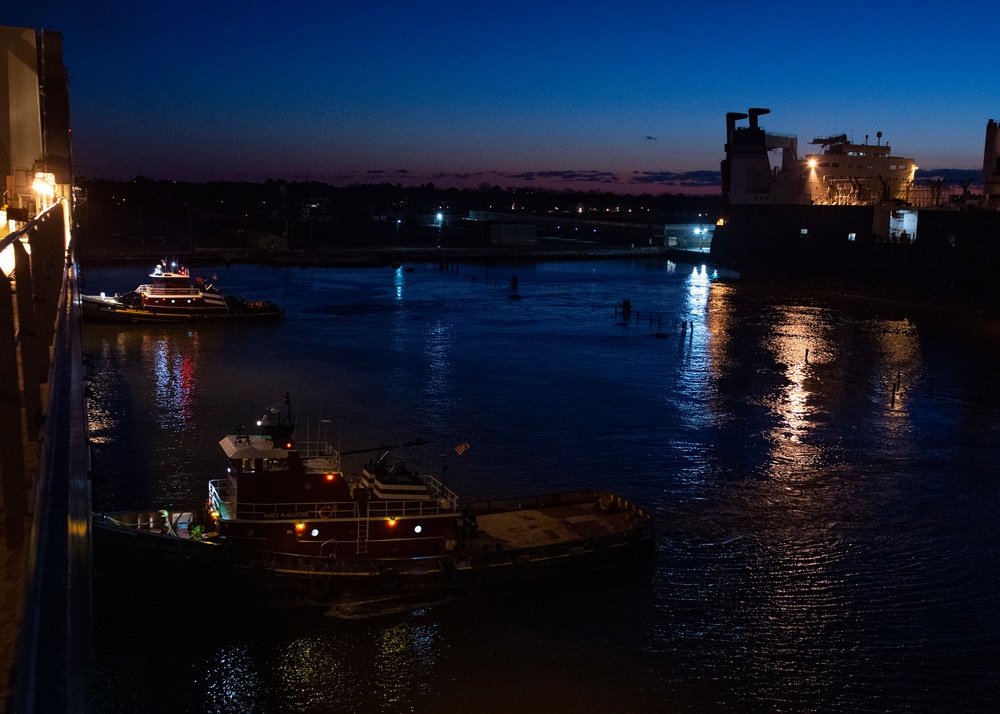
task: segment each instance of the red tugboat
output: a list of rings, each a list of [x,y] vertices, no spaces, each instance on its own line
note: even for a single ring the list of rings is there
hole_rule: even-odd
[[[99,571],[127,572],[132,568],[150,567],[162,573],[164,564],[206,566],[213,579],[236,584],[242,597],[252,593],[271,606],[319,606],[345,613],[354,604],[373,598],[452,593],[476,586],[621,566],[645,560],[652,551],[654,534],[651,516],[613,493],[592,490],[464,503],[437,478],[417,475],[401,461],[390,462],[387,447],[354,477],[341,472],[339,454],[324,442],[295,442],[290,416],[280,417],[280,407],[271,407],[259,423],[261,435],[252,437],[242,430],[219,441],[229,463],[226,478],[210,481],[206,515],[193,510],[94,515],[95,563]]]
[[[81,295],[83,319],[92,322],[116,323],[165,322],[181,322],[225,319],[241,317],[280,317],[283,311],[269,301],[248,302],[244,298],[225,297],[212,285],[198,278],[193,282],[188,268],[172,263],[168,266],[167,261],[161,261],[150,275],[151,283],[138,286],[134,291],[111,297],[104,295]]]
[[[209,505],[216,520],[218,539],[242,546],[296,554],[323,559],[362,561],[408,560],[445,555],[456,549],[461,529],[459,499],[436,478],[416,475],[401,461],[389,463],[389,447],[378,449],[381,454],[362,469],[361,477],[349,478],[340,469],[340,455],[324,442],[293,442],[293,426],[288,418],[281,419],[278,407],[272,407],[258,423],[261,436],[229,435],[219,442],[229,461],[228,478],[209,481]]]

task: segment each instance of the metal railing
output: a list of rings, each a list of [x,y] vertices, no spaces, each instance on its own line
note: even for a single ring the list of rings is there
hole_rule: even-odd
[[[196,296],[202,293],[202,289],[192,286],[184,286],[166,287],[144,284],[137,287],[135,292],[140,293],[144,293],[151,296],[172,296],[176,295],[189,296]]]
[[[227,480],[222,479],[209,481],[209,499],[222,518],[227,520],[237,518],[250,520],[315,519],[354,519],[365,516],[372,518],[433,515],[448,512],[457,512],[459,504],[458,497],[438,480],[427,475],[423,479],[431,496],[430,500],[417,500],[397,499],[385,500],[375,499],[368,501],[366,511],[356,502],[276,502],[260,503],[238,501]]]
[[[86,711],[88,706],[86,685],[91,655],[91,535],[89,483],[87,477],[87,429],[84,397],[82,348],[77,267],[73,259],[68,202],[61,200],[0,242],[0,252],[13,251],[13,271],[6,266],[0,279],[0,458],[6,546],[23,554],[24,602],[7,711],[21,713]]]

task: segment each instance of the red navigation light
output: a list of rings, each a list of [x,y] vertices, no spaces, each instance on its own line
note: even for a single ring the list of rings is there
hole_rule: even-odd
[[[332,481],[336,478],[334,473],[329,473],[325,474],[326,481]]]
[[[290,441],[285,443],[285,449],[289,449],[288,450],[292,449],[292,442]]]
[[[295,524],[295,528],[296,532],[300,533],[304,531],[306,523],[302,522],[298,522]]]
[[[388,525],[393,528],[396,524],[396,518],[394,517],[389,517],[388,520]]]

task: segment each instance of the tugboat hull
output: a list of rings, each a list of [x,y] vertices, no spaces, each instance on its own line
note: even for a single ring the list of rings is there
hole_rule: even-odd
[[[81,296],[82,314],[84,320],[91,323],[108,324],[171,323],[206,322],[254,318],[280,318],[284,311],[270,301],[243,302],[227,299],[228,308],[205,310],[152,310],[139,307],[131,307],[114,298],[106,298],[98,296]]]
[[[468,504],[463,511],[475,514],[478,528],[447,554],[429,557],[399,558],[336,558],[261,550],[210,537],[200,541],[187,536],[186,526],[166,528],[164,519],[147,514],[103,514],[94,516],[94,558],[99,580],[124,575],[168,582],[192,582],[192,576],[221,593],[263,606],[279,608],[320,608],[335,616],[359,617],[384,611],[384,606],[405,606],[412,598],[442,600],[480,588],[631,566],[648,561],[654,550],[654,531],[651,516],[611,492],[585,491]]]

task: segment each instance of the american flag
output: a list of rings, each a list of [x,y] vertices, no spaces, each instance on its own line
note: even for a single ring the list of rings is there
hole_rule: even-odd
[[[470,444],[468,442],[464,442],[456,446],[454,450],[457,455],[462,455],[470,448]]]

